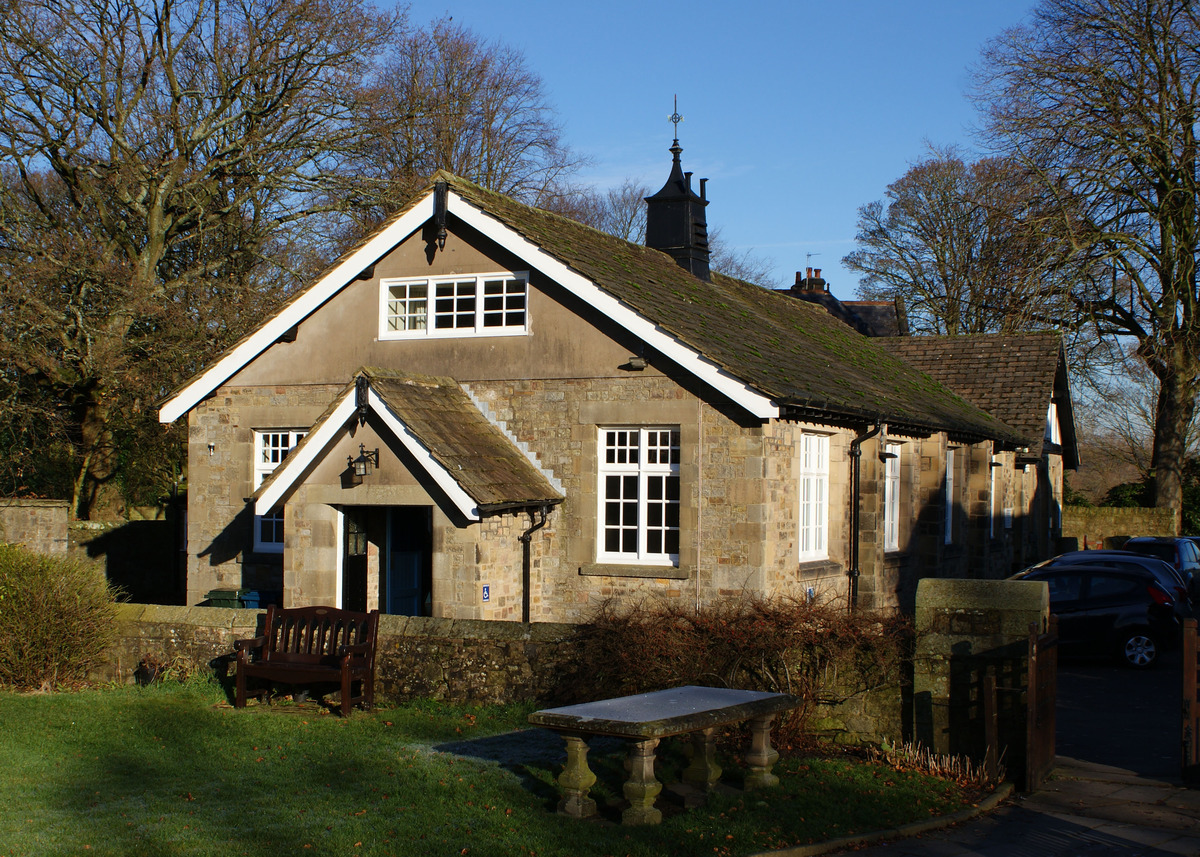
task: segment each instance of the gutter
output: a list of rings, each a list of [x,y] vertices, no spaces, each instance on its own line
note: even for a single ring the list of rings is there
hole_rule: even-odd
[[[532,522],[535,513],[533,509],[529,510],[531,525],[518,538],[522,545],[522,623],[530,623],[531,603],[530,591],[531,583],[531,542],[533,533],[545,526],[547,522],[547,517],[552,506],[547,504],[539,507],[540,520],[535,523]]]

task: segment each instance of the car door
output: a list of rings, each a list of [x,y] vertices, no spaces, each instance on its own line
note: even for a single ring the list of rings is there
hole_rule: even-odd
[[[1116,641],[1116,629],[1146,623],[1147,600],[1145,594],[1147,580],[1112,570],[1098,570],[1084,576],[1082,595],[1076,615],[1081,647],[1087,647],[1087,654],[1106,655]]]
[[[1048,587],[1051,612],[1058,616],[1059,645],[1064,654],[1077,653],[1081,647],[1080,642],[1086,618],[1081,614],[1084,608],[1083,597],[1083,573],[1073,566],[1041,569],[1025,579],[1045,580]]]

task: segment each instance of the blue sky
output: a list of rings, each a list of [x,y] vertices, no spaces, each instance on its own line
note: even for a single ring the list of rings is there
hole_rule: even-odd
[[[542,77],[549,102],[556,108],[567,143],[592,161],[579,178],[602,189],[632,177],[658,190],[670,167],[672,97],[678,94],[683,167],[708,180],[708,221],[735,250],[749,248],[773,262],[775,288],[789,285],[806,264],[821,268],[837,297],[854,298],[858,277],[841,266],[841,258],[853,249],[858,207],[883,197],[886,186],[926,153],[928,144],[971,146],[975,109],[968,99],[969,71],[985,41],[1023,20],[1034,4],[1025,0],[845,0],[841,2],[670,2],[619,0],[590,4],[543,0],[443,0],[444,5],[416,4],[411,9],[413,24],[424,24],[443,13],[485,37],[521,49],[529,67]]]

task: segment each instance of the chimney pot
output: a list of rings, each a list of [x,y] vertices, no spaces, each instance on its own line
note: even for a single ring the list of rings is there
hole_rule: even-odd
[[[817,279],[821,279],[821,269],[819,268],[815,268],[814,270],[814,274]]]
[[[806,279],[810,279],[812,276],[813,270],[811,266],[806,268]]]
[[[795,285],[798,287],[803,285],[803,276],[801,271],[797,271],[795,275]]]

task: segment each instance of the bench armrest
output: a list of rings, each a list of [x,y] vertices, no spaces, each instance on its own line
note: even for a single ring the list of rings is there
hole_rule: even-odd
[[[234,648],[239,660],[244,660],[248,658],[248,653],[253,650],[264,648],[268,641],[268,636],[260,636],[255,638],[245,639],[239,639],[234,642]]]
[[[348,656],[359,655],[366,655],[370,653],[372,646],[368,643],[361,643],[363,644],[343,645],[339,646],[338,651],[338,656],[343,658]]]

